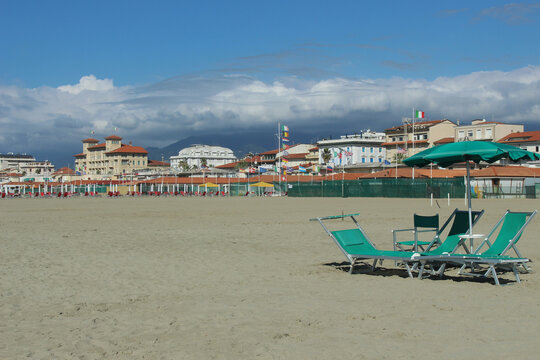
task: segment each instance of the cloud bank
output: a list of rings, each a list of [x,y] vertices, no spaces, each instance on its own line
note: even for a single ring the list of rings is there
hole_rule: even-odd
[[[57,88],[43,87],[33,89],[0,85],[0,152],[38,152],[53,148],[80,148],[80,140],[91,135],[100,138],[111,134],[118,128],[117,134],[141,146],[163,146],[191,135],[231,133],[275,127],[278,121],[286,122],[293,131],[307,132],[323,136],[341,131],[356,131],[367,128],[381,130],[398,124],[402,117],[410,116],[413,107],[425,111],[430,119],[446,118],[464,121],[485,117],[491,120],[513,123],[526,123],[528,129],[540,122],[540,66],[530,66],[507,72],[495,71],[477,72],[456,77],[441,77],[431,81],[401,78],[379,79],[350,79],[337,77],[314,81],[291,77],[268,82],[240,74],[180,77],[142,86],[115,86],[112,79],[97,79],[94,75],[83,76],[77,84],[68,84]]]

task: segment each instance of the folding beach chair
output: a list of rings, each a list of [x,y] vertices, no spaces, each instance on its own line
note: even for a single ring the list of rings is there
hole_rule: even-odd
[[[350,263],[349,273],[352,274],[355,263],[362,260],[373,260],[372,269],[375,270],[378,261],[389,260],[399,261],[404,264],[407,270],[409,277],[413,277],[411,270],[410,264],[418,261],[419,254],[413,252],[395,251],[386,251],[376,249],[374,245],[369,239],[355,218],[358,214],[343,215],[322,217],[310,219],[310,221],[318,221],[326,232],[334,241],[338,247],[343,253]],[[331,231],[324,225],[323,221],[335,219],[342,219],[350,216],[356,228],[335,231]]]
[[[409,251],[418,251],[418,249],[425,251],[425,246],[431,245],[431,241],[419,241],[419,233],[432,232],[438,233],[439,229],[439,216],[438,214],[431,216],[425,216],[414,214],[413,217],[413,228],[392,230],[394,250]],[[413,240],[409,241],[397,241],[397,234],[403,232],[413,232]]]

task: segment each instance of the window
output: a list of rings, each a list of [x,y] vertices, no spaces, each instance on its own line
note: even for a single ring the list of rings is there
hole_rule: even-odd
[[[365,147],[362,147],[362,152],[365,152]]]
[[[370,158],[370,163],[373,163],[374,161],[374,159],[372,158]]]
[[[493,135],[492,134],[492,128],[489,128],[485,129],[485,138],[490,139],[492,139]]]
[[[463,130],[459,130],[458,133],[458,138],[462,139],[466,136],[464,136],[464,132]]]
[[[383,161],[382,160],[380,157],[378,160],[379,163]]]
[[[473,136],[473,130],[468,130],[467,132],[467,136],[470,138],[474,137]]]
[[[362,164],[363,163],[367,162],[364,160],[366,160],[363,156],[362,160]]]
[[[476,132],[476,139],[480,139],[482,138],[481,133],[482,133],[481,129],[477,129]]]
[[[373,153],[374,149],[372,146],[370,149],[370,153]]]

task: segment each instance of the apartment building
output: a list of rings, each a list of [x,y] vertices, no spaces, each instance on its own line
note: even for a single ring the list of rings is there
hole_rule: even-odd
[[[510,134],[524,131],[524,126],[517,124],[507,124],[499,122],[490,121],[486,121],[486,119],[477,119],[472,121],[470,125],[459,125],[454,128],[454,137],[455,141],[463,141],[467,140],[472,141],[492,141],[496,142]]]
[[[331,164],[340,167],[344,167],[352,165],[378,163],[384,162],[386,155],[386,150],[382,145],[385,141],[385,134],[381,132],[375,132],[368,130],[358,134],[341,136],[339,139],[327,139],[318,141],[317,145],[319,152],[319,158],[318,160],[320,164]]]
[[[382,145],[386,151],[386,159],[390,162],[394,162],[401,157],[408,157],[435,145],[436,142],[447,138],[451,138],[454,136],[456,124],[448,119],[441,120],[421,121],[412,123],[408,121],[401,125],[390,128],[385,130],[386,140]]]
[[[101,143],[96,139],[90,138],[82,140],[83,146],[83,152],[75,155],[75,170],[83,175],[89,175],[94,177],[115,176],[132,173],[137,170],[146,168],[148,163],[148,152],[144,148],[127,144],[122,144],[122,138],[116,135],[112,135],[105,138],[105,142]]]

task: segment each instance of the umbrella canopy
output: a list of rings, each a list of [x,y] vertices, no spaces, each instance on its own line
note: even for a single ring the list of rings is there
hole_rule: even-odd
[[[469,233],[472,234],[472,212],[470,188],[470,173],[469,162],[472,161],[476,163],[483,161],[488,163],[492,163],[504,158],[509,159],[514,162],[522,160],[540,160],[540,154],[527,151],[510,145],[491,142],[473,141],[465,141],[446,144],[429,148],[402,161],[407,165],[412,167],[416,166],[421,167],[434,163],[442,167],[446,167],[455,163],[465,162],[467,171],[466,181],[469,217]]]
[[[204,183],[199,186],[214,187],[218,187],[220,186],[214,183],[208,182],[206,183]]]
[[[507,158],[514,162],[521,160],[540,160],[540,154],[527,151],[510,145],[491,142],[473,141],[464,141],[432,147],[403,160],[405,164],[412,167],[415,166],[422,167],[433,163],[442,167],[446,167],[455,163],[470,161],[477,163],[481,161],[492,163],[503,158]]]
[[[253,187],[272,187],[275,185],[265,182],[257,182],[257,183],[250,185]]]

